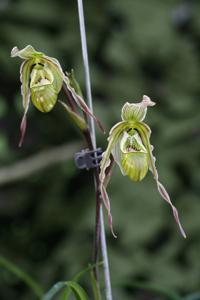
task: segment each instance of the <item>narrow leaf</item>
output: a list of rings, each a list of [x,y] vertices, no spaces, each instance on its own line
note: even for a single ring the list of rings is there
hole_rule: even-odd
[[[81,109],[82,110],[88,115],[93,118],[100,129],[104,134],[105,132],[105,130],[103,126],[99,120],[97,118],[91,111],[81,96],[76,93],[74,88],[70,85],[70,81],[68,77],[66,76],[65,75],[64,81],[69,91],[70,91],[73,98],[76,103]]]
[[[95,266],[99,266],[103,265],[103,262],[101,262],[94,264],[90,265],[86,268],[84,269],[74,276],[72,281],[78,282],[81,278],[84,275],[88,272],[91,272],[94,268]],[[68,289],[64,291],[61,296],[60,300],[64,300],[68,299],[68,298],[71,294],[72,291],[69,289]]]
[[[26,285],[30,287],[36,296],[40,299],[43,293],[43,291],[39,284],[34,281],[29,275],[14,264],[10,261],[2,256],[0,256],[0,267],[2,267],[6,269],[8,271],[13,274],[26,284]]]
[[[70,81],[70,84],[74,89],[77,94],[83,98],[83,94],[81,90],[80,86],[77,80],[76,79],[75,74],[73,68],[69,74],[67,74]]]
[[[86,293],[82,287],[77,283],[73,281],[67,281],[65,282],[59,282],[54,285],[42,298],[42,300],[49,300],[53,299],[55,295],[56,295],[64,289],[69,288],[73,291],[74,295],[76,298],[76,300],[89,300],[89,299]]]
[[[70,117],[78,127],[81,131],[83,131],[87,129],[87,125],[84,119],[78,115],[79,114],[73,111],[72,110],[67,104],[62,101],[59,100],[59,104],[60,102],[65,109],[69,115]]]

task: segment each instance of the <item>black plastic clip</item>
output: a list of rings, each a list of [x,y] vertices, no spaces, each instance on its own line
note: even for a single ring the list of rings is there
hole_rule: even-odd
[[[84,149],[79,152],[78,151],[75,155],[75,163],[78,169],[85,169],[89,170],[90,169],[99,167],[100,163],[102,159],[102,153],[103,153],[101,148],[98,148],[94,150]]]

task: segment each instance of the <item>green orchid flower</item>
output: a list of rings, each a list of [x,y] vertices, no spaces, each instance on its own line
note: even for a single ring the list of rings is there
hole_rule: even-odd
[[[28,45],[24,49],[20,50],[16,47],[13,48],[11,52],[11,57],[20,57],[23,61],[20,68],[21,92],[23,100],[24,114],[20,125],[21,135],[19,146],[21,146],[23,142],[25,134],[26,128],[26,117],[29,107],[30,103],[30,99],[35,107],[41,112],[46,113],[50,112],[54,107],[57,101],[59,92],[60,92],[63,85],[66,88],[74,102],[87,114],[93,117],[97,123],[100,128],[104,131],[103,127],[99,121],[92,113],[84,101],[81,95],[76,92],[72,82],[69,77],[69,74],[65,74],[62,69],[60,63],[54,58],[45,55],[44,53],[36,51],[32,46]],[[70,107],[67,111],[71,113]],[[75,118],[75,114],[73,111],[73,118]],[[80,119],[79,115],[77,119]]]
[[[141,181],[146,175],[149,169],[152,172],[157,185],[158,190],[163,199],[171,206],[174,217],[184,238],[187,237],[181,225],[179,218],[178,211],[172,203],[170,198],[164,186],[160,183],[157,170],[155,164],[155,158],[152,153],[153,147],[150,143],[151,130],[143,121],[146,115],[148,106],[154,106],[155,104],[149,97],[144,95],[143,100],[139,103],[127,103],[123,106],[121,115],[122,121],[116,124],[110,131],[108,139],[108,145],[106,151],[104,152],[100,167],[100,189],[103,201],[108,212],[109,224],[114,237],[115,235],[112,226],[112,218],[109,198],[106,191],[106,187],[110,178],[113,161],[117,163],[123,175],[128,177],[134,181]]]

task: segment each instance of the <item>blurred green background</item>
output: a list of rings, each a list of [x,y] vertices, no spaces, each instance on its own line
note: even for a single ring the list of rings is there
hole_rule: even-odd
[[[137,184],[122,176],[117,166],[108,189],[112,204],[114,227],[119,239],[113,239],[107,225],[107,236],[114,295],[114,299],[165,299],[148,292],[137,291],[126,287],[126,283],[133,283],[137,280],[158,285],[173,290],[183,295],[200,290],[200,184],[200,130],[199,126],[200,116],[200,1],[120,0],[84,1],[95,113],[102,121],[108,132],[112,125],[120,120],[120,110],[125,101],[139,102],[144,94],[150,96],[158,105],[149,109],[146,121],[152,128],[151,142],[155,147],[154,152],[161,181],[165,184],[178,210],[188,237],[185,241],[180,235],[170,209],[157,192],[155,183],[150,173],[143,181]],[[57,281],[71,278],[91,261],[95,206],[94,191],[91,173],[77,170],[72,159],[74,152],[84,147],[81,137],[59,105],[49,114],[42,114],[32,106],[28,114],[28,126],[24,145],[20,150],[17,146],[19,138],[19,126],[23,110],[21,101],[19,75],[20,59],[10,59],[10,50],[15,46],[22,48],[28,44],[45,53],[58,59],[65,70],[73,69],[84,91],[84,79],[76,1],[52,0],[0,0],[0,7],[0,159],[0,254],[8,258],[35,278],[46,290]],[[32,292],[10,273],[0,268],[0,300],[35,299]],[[98,146],[106,148],[106,138],[97,131]],[[49,154],[51,159],[47,160]]]

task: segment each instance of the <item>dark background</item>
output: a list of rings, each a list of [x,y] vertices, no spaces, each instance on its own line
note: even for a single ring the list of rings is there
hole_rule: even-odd
[[[169,207],[161,198],[157,192],[155,183],[150,172],[142,182],[136,184],[123,177],[116,166],[108,191],[112,204],[114,227],[119,239],[113,239],[106,223],[112,282],[114,286],[114,299],[165,299],[146,292],[137,292],[133,289],[125,288],[124,283],[138,280],[171,289],[183,295],[200,290],[200,201],[199,197],[200,185],[200,130],[199,126],[200,116],[200,1],[124,0],[109,0],[95,1],[84,1],[95,113],[103,121],[108,133],[111,126],[120,120],[120,110],[125,101],[134,102],[140,101],[143,94],[150,96],[158,105],[149,109],[146,121],[152,128],[151,142],[155,147],[154,153],[157,158],[157,166],[161,180],[166,186],[177,208],[188,237],[185,241],[180,235]],[[84,80],[76,1],[52,0],[0,0],[0,157],[1,161],[0,174],[0,253],[31,275],[47,290],[54,283],[60,280],[69,280],[91,261],[95,205],[92,175],[88,172],[78,171],[73,162],[73,154],[82,147],[81,137],[59,105],[49,114],[42,114],[31,105],[28,115],[28,128],[23,148],[18,149],[19,126],[23,110],[21,101],[19,75],[20,59],[10,59],[10,50],[15,46],[22,48],[30,44],[38,50],[58,59],[65,70],[73,69],[84,91]],[[0,273],[0,300],[35,299],[32,292],[14,276],[1,268]],[[51,163],[49,167],[43,168],[44,157],[39,162],[39,167],[34,171],[35,161],[31,166],[27,165],[27,159],[33,157],[42,151],[47,151],[65,145],[63,156],[70,158],[58,163]],[[105,149],[107,139],[97,131],[98,137],[98,145]],[[22,161],[24,172],[20,178],[16,163]],[[56,153],[52,159],[56,161],[62,159]]]

